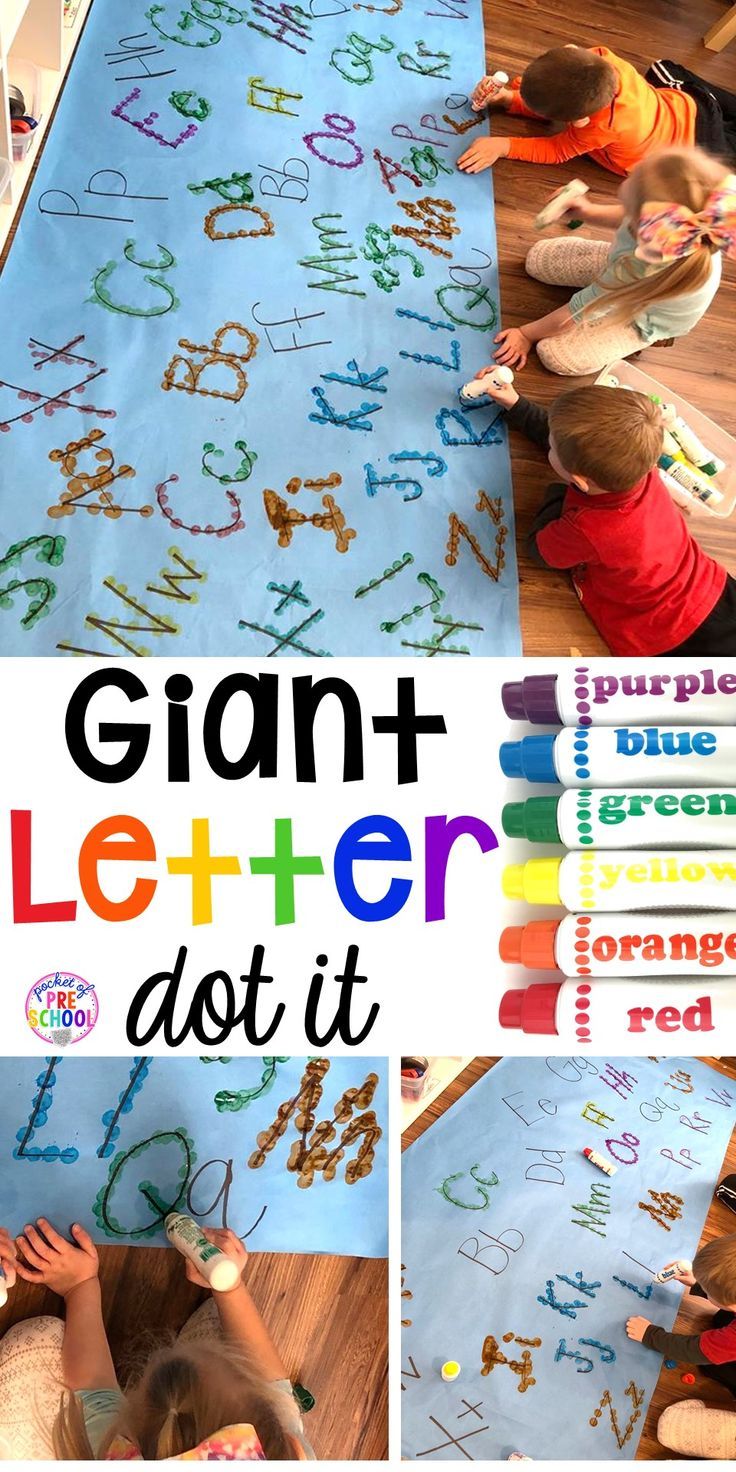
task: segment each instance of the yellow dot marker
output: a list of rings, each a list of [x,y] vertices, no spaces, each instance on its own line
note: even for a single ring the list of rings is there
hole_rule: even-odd
[[[444,1382],[453,1382],[458,1378],[461,1372],[461,1367],[458,1362],[451,1360],[444,1363],[441,1368],[441,1376]]]

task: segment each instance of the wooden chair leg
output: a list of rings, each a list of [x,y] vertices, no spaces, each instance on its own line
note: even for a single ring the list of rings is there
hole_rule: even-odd
[[[722,18],[708,32],[703,39],[705,47],[714,51],[720,51],[732,40],[736,37],[736,4],[734,4]]]

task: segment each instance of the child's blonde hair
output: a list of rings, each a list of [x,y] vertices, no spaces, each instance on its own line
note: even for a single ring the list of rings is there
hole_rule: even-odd
[[[714,1302],[724,1307],[736,1304],[736,1233],[724,1237],[715,1239],[699,1249],[693,1261],[693,1274],[700,1285]]]
[[[250,1361],[230,1344],[213,1342],[178,1345],[158,1350],[148,1360],[139,1378],[129,1389],[115,1421],[96,1455],[102,1460],[114,1437],[125,1436],[139,1449],[144,1460],[160,1460],[178,1456],[227,1426],[244,1423],[253,1425],[268,1460],[298,1460],[294,1442],[285,1429],[283,1419],[285,1395],[254,1370]],[[52,1435],[55,1460],[96,1460],[86,1430],[82,1407],[76,1395],[67,1391],[62,1397]]]
[[[549,429],[562,465],[570,475],[579,475],[594,482],[602,490],[612,492],[629,490],[653,468],[662,452],[663,426],[660,410],[648,396],[611,387],[592,385],[571,390],[558,397],[549,409]]]
[[[633,270],[634,251],[620,258],[599,280],[605,291],[583,309],[582,317],[605,315],[606,324],[632,323],[638,314],[654,303],[693,294],[708,281],[712,269],[711,259],[718,248],[704,241],[693,252],[654,271],[642,278]],[[708,198],[729,173],[726,166],[697,147],[681,147],[654,152],[637,165],[621,187],[620,195],[630,222],[631,234],[636,237],[642,208],[646,202],[653,201],[682,205],[697,213],[702,210]]]

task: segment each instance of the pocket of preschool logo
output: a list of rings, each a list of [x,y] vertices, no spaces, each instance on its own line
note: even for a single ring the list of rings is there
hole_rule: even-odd
[[[57,1047],[63,1047],[80,1041],[90,1034],[98,1019],[98,1001],[95,986],[73,973],[54,972],[44,976],[31,987],[25,1002],[26,1019],[30,1028],[40,1039]]]

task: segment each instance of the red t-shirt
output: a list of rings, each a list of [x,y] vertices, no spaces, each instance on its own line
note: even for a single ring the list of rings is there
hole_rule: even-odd
[[[721,1328],[705,1331],[700,1337],[700,1348],[712,1364],[723,1364],[736,1361],[736,1316],[731,1323]]]
[[[575,586],[584,608],[615,655],[656,655],[677,647],[698,629],[717,604],[726,583],[726,569],[702,550],[689,531],[686,519],[673,500],[656,468],[628,492],[589,496],[569,486],[560,517],[536,533],[537,548],[546,563],[554,568],[572,569]]]

